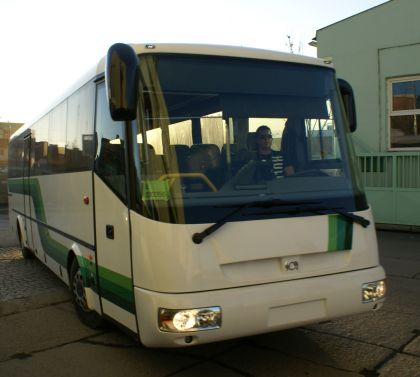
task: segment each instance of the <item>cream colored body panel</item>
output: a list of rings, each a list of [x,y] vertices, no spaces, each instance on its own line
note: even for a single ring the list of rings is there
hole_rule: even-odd
[[[30,208],[26,208],[26,216],[32,215],[32,219],[26,218],[27,228],[24,227],[24,216],[16,212],[22,209],[20,203],[24,202],[24,195],[17,193],[12,193],[10,203],[10,219],[11,224],[19,221],[24,245],[30,249],[38,259],[52,270],[65,284],[69,285],[69,279],[67,267],[67,259],[70,252],[95,265],[96,259],[94,248],[93,215],[92,172],[65,173],[59,177],[51,175],[31,177],[31,180],[36,180],[40,192],[31,191],[31,196],[27,196],[27,203],[30,203]],[[101,312],[98,294],[89,288],[88,301],[89,307]],[[86,194],[89,198],[89,203],[85,204],[82,199]],[[36,211],[35,206],[42,207],[42,211]],[[11,227],[17,233],[16,226]],[[86,242],[90,247],[84,246]],[[56,246],[60,246],[59,252]]]
[[[372,225],[366,229],[357,224],[353,224],[353,246],[351,250],[328,252],[328,215],[252,221],[233,222],[226,224],[198,245],[192,242],[192,235],[203,230],[208,224],[185,225],[160,223],[132,213],[133,261],[133,275],[134,286],[153,291],[169,293],[202,291],[298,279],[368,268],[379,265],[376,236]],[[285,268],[287,262],[298,261],[299,269],[290,271]],[[367,210],[357,214],[372,220],[371,211]]]
[[[95,210],[96,232],[96,246],[98,254],[98,264],[101,266],[125,276],[131,277],[130,243],[129,224],[128,212],[127,208],[105,184],[102,180],[95,175],[94,177],[95,191]],[[106,237],[106,226],[111,224],[114,228],[114,239],[110,239]]]
[[[124,285],[126,292],[123,297],[134,305],[134,300],[132,290],[132,272],[130,246],[129,213],[126,206],[105,184],[101,179],[94,175],[95,205],[96,246],[97,254],[97,262],[99,270],[98,279],[99,289],[101,293],[102,312],[128,328],[133,332],[137,332],[136,318],[135,313],[131,313],[125,308],[117,305],[109,300],[110,295],[118,300],[118,290]],[[107,226],[113,226],[113,239],[107,237],[106,230]],[[124,283],[120,283],[123,279]]]
[[[93,201],[92,184],[92,177],[91,172],[85,172],[83,173],[66,173],[59,176],[55,175],[49,175],[38,177],[48,224],[54,224],[54,227],[60,230],[92,245],[94,244],[93,220],[93,214],[92,205]],[[85,196],[89,198],[90,204],[86,205],[83,200]]]
[[[38,218],[39,221],[53,226],[54,228],[92,245],[94,244],[93,221],[93,211],[92,177],[91,172],[84,172],[82,173],[72,173],[62,174],[60,178],[54,175],[48,175],[31,178],[31,180],[36,179],[39,185],[40,195],[37,199],[41,201],[37,204],[41,205],[45,214],[45,219]],[[18,215],[16,211],[24,213],[23,201],[24,195],[17,193],[11,193],[10,198],[10,208],[14,208],[10,212],[9,217],[12,230],[15,230],[16,222]],[[31,206],[31,210],[27,209],[27,215],[36,218],[35,204],[32,197],[29,201]],[[90,202],[87,206],[83,201],[84,196],[88,197]],[[32,247],[29,233],[27,236],[29,246]]]

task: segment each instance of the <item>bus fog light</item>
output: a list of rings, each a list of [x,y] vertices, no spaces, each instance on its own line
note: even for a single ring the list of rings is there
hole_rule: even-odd
[[[160,308],[158,316],[159,326],[160,330],[171,332],[191,332],[196,331],[217,329],[221,327],[221,320],[222,316],[220,307],[206,307],[208,308],[188,309],[168,309]]]
[[[362,302],[365,303],[373,302],[384,298],[386,294],[386,285],[385,280],[382,280],[374,282],[366,283],[362,285]]]

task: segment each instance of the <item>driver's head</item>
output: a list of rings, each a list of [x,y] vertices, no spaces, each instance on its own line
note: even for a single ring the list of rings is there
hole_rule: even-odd
[[[261,125],[256,131],[256,141],[257,149],[259,153],[269,153],[271,152],[272,140],[272,135],[271,130],[268,126],[264,125]]]

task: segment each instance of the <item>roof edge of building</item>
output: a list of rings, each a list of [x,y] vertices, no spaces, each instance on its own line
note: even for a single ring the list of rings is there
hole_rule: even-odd
[[[345,22],[353,18],[362,14],[367,13],[376,9],[377,8],[388,5],[395,0],[388,0],[388,1],[381,4],[379,4],[373,7],[357,13],[355,14],[338,21],[319,29],[316,32],[317,35],[319,31],[321,31],[327,29],[340,23]]]

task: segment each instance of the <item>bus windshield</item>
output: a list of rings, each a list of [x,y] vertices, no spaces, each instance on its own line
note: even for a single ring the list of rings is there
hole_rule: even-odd
[[[139,55],[141,77],[139,103],[139,115],[133,132],[137,209],[143,215],[157,221],[185,224],[216,222],[232,211],[232,207],[263,201],[281,200],[287,208],[298,202],[316,203],[324,208],[333,208],[350,212],[367,209],[364,192],[359,184],[349,134],[337,89],[334,71],[325,67],[274,61],[193,55]],[[282,210],[249,206],[245,211],[238,211],[229,221],[267,218],[314,215],[314,211]]]

